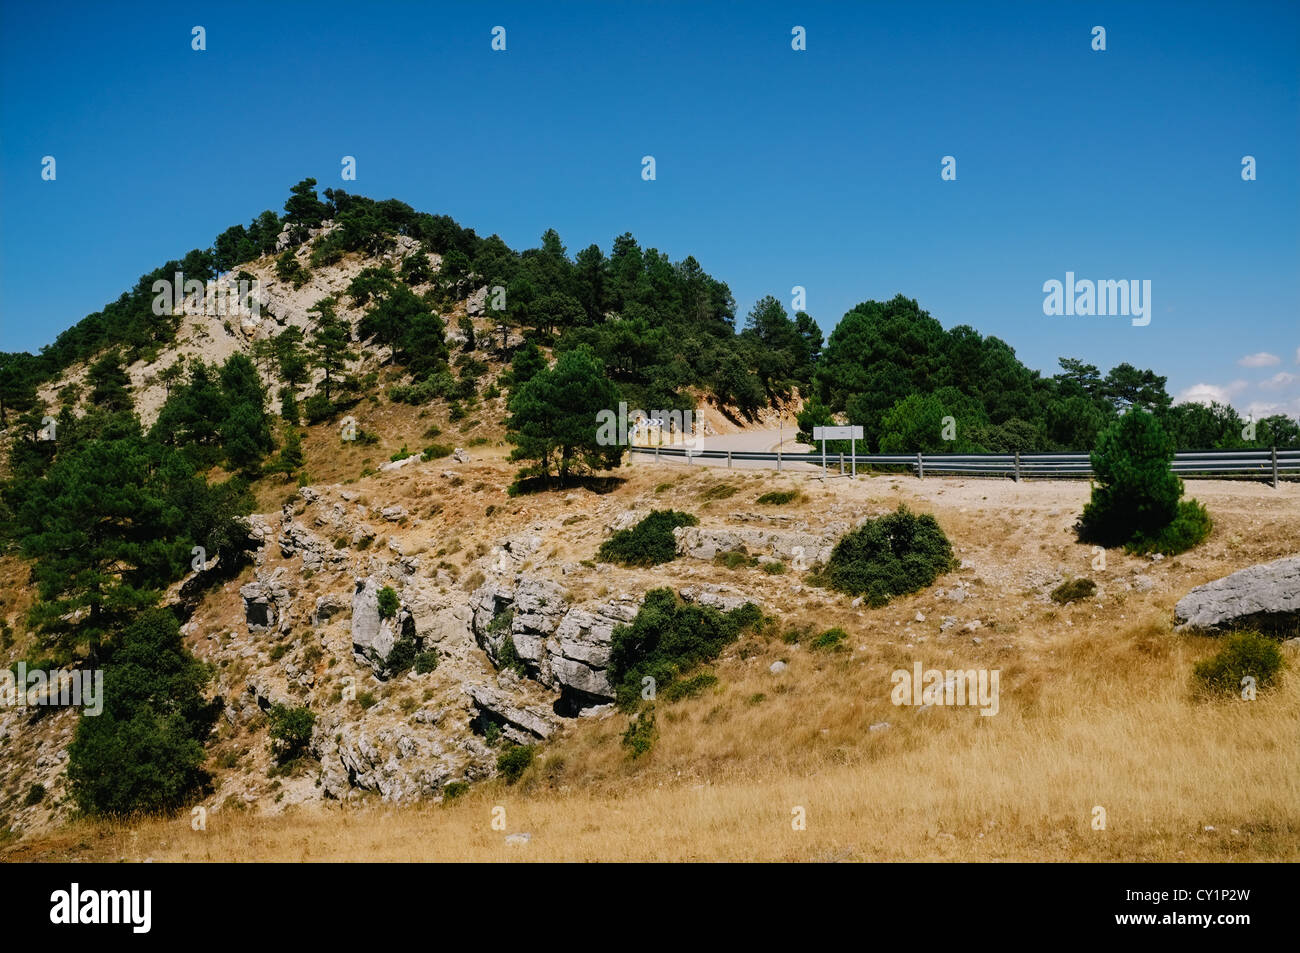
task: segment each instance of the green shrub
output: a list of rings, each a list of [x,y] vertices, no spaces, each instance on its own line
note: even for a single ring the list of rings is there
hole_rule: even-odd
[[[1195,688],[1203,695],[1239,695],[1243,689],[1242,680],[1247,676],[1252,676],[1258,689],[1265,689],[1273,684],[1285,664],[1277,642],[1252,630],[1229,634],[1225,639],[1223,648],[1215,655],[1194,665],[1193,679]]]
[[[1214,525],[1204,505],[1194,500],[1180,500],[1177,514],[1172,522],[1152,536],[1139,532],[1125,547],[1127,551],[1137,554],[1157,552],[1167,555],[1176,555],[1192,548],[1207,539]]]
[[[409,636],[398,639],[394,644],[385,662],[385,672],[389,678],[395,677],[408,671],[414,666],[418,653],[416,641]]]
[[[770,561],[762,564],[762,568],[765,573],[772,575],[784,574],[786,570],[784,563],[777,561]]]
[[[30,807],[40,803],[45,797],[47,792],[43,784],[38,782],[31,785],[23,802],[24,806]]]
[[[393,618],[400,608],[400,600],[396,592],[389,586],[385,586],[378,591],[377,598],[379,615],[383,619]]]
[[[497,765],[498,770],[510,785],[515,783],[533,762],[535,754],[534,746],[513,744],[508,747],[498,756]]]
[[[684,679],[673,682],[659,696],[668,701],[676,701],[686,698],[693,697],[718,684],[718,678],[711,672],[703,671]]]
[[[763,505],[784,505],[795,501],[800,495],[798,491],[777,491],[764,494],[757,498],[757,503]]]
[[[1049,594],[1052,601],[1062,605],[1090,597],[1095,593],[1097,586],[1092,580],[1085,578],[1081,578],[1064,581]]]
[[[834,627],[818,635],[810,644],[811,649],[838,649],[848,638],[848,633],[840,627]]]
[[[336,412],[335,406],[324,393],[319,392],[307,398],[302,403],[302,413],[308,424],[318,424],[332,417]]]
[[[714,558],[715,565],[719,565],[731,570],[754,567],[758,565],[758,559],[749,555],[743,547],[738,549],[716,554]]]
[[[310,742],[316,716],[308,707],[300,706],[291,708],[279,703],[269,711],[270,733],[273,743],[273,750],[281,764],[286,764],[301,756],[306,750]]]
[[[447,457],[453,453],[453,448],[449,446],[435,443],[426,447],[422,454],[422,460],[427,461]]]
[[[600,546],[596,557],[601,561],[620,564],[626,566],[649,566],[671,561],[676,557],[676,541],[672,531],[679,527],[697,525],[698,519],[691,514],[672,510],[654,510],[632,528],[616,532]]]
[[[682,602],[670,587],[650,590],[631,625],[619,625],[613,630],[608,674],[620,705],[627,711],[639,701],[644,677],[654,678],[657,692],[667,691],[678,677],[699,665],[712,660],[744,631],[755,629],[763,623],[761,612],[751,603],[726,613],[711,608]]]
[[[507,631],[496,653],[499,668],[513,671],[522,678],[527,675],[527,667],[525,662],[519,654],[513,640],[512,634]]]
[[[414,666],[415,670],[418,674],[424,674],[434,671],[437,667],[439,659],[437,650],[431,648],[416,654]]]
[[[727,499],[734,495],[738,491],[738,487],[729,484],[721,483],[713,486],[707,489],[700,494],[699,498],[706,501]]]
[[[360,704],[363,709],[368,709],[376,704],[379,699],[371,692],[367,690],[356,693],[356,701]]]
[[[870,520],[838,541],[821,576],[832,588],[850,594],[863,596],[869,606],[880,607],[892,598],[930,586],[938,576],[954,568],[956,564],[949,541],[932,515],[914,514],[901,504],[895,512]]]
[[[396,462],[412,455],[404,443],[400,450],[393,453],[390,457],[390,462]]]
[[[445,800],[449,801],[454,800],[469,791],[469,786],[468,782],[460,781],[446,783],[442,789],[442,793]]]
[[[1089,502],[1084,506],[1078,526],[1079,540],[1109,546],[1127,545],[1136,552],[1158,551],[1170,555],[1186,550],[1208,536],[1211,523],[1204,507],[1192,500],[1179,504],[1184,482],[1170,470],[1176,445],[1154,416],[1134,407],[1103,431],[1090,458],[1096,481]]]
[[[629,723],[628,727],[622,737],[622,745],[629,750],[630,756],[634,760],[648,753],[652,748],[657,736],[657,729],[653,705],[638,713]]]

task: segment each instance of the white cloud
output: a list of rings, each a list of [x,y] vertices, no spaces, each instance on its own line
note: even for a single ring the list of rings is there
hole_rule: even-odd
[[[1224,404],[1230,403],[1232,397],[1246,388],[1249,384],[1241,379],[1224,386],[1220,386],[1207,383],[1199,383],[1179,393],[1174,402],[1179,404],[1195,402],[1208,405],[1213,402]]]
[[[1279,390],[1287,387],[1300,379],[1296,375],[1285,372],[1279,372],[1272,377],[1259,383],[1260,388],[1266,390]]]
[[[1300,415],[1300,397],[1296,397],[1283,402],[1252,401],[1247,405],[1245,412],[1256,420],[1269,416],[1279,414],[1294,418]]]
[[[1239,359],[1236,363],[1240,366],[1253,368],[1274,366],[1282,362],[1279,356],[1266,352],[1258,352],[1258,353],[1247,355]],[[1300,362],[1300,349],[1298,349],[1297,357]]]

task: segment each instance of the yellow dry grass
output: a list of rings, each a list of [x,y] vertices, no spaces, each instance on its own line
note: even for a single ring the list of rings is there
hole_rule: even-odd
[[[780,623],[735,645],[712,667],[719,683],[692,698],[656,704],[658,738],[651,754],[634,762],[620,743],[627,715],[577,720],[539,749],[536,762],[516,785],[487,781],[443,805],[388,805],[369,799],[265,814],[229,809],[208,813],[206,831],[193,831],[189,816],[116,824],[82,821],[7,845],[6,860],[742,860],[844,860],[1295,861],[1300,852],[1300,661],[1292,650],[1280,686],[1254,700],[1200,701],[1191,694],[1191,668],[1217,649],[1215,639],[1173,633],[1171,606],[1188,588],[1245,566],[1299,551],[1300,487],[1218,483],[1188,484],[1216,518],[1214,536],[1191,553],[1157,564],[1114,552],[1105,572],[1089,571],[1090,552],[1068,529],[1088,491],[1087,484],[869,478],[822,483],[804,477],[637,465],[613,496],[623,504],[691,506],[709,523],[724,524],[766,490],[797,488],[803,499],[769,511],[807,521],[837,502],[861,516],[903,503],[936,515],[962,557],[975,564],[935,584],[966,587],[970,599],[955,607],[928,589],[878,610],[854,609],[844,597],[795,585],[795,576],[707,567],[713,578],[756,592]],[[433,491],[442,508],[425,531],[477,547],[535,519],[584,510],[555,494],[505,500],[506,464],[476,456],[461,486]],[[1001,674],[1000,711],[988,718],[971,708],[893,706],[889,673],[917,661],[938,669],[997,669]],[[1058,608],[1045,600],[1042,580],[1063,569],[1101,582],[1099,598]],[[627,572],[612,583],[621,590],[690,583],[703,567],[681,560],[650,572]],[[783,641],[781,634],[800,625],[813,634],[840,625],[851,635],[842,651],[820,651]],[[430,486],[386,475],[361,481],[359,491],[421,503]],[[596,538],[557,538],[552,559],[588,558]],[[983,619],[982,629],[940,631],[936,622],[947,613]],[[723,481],[741,489],[727,499],[699,500]],[[1147,593],[1126,585],[1135,573],[1149,573],[1157,585]],[[489,496],[503,505],[491,521],[480,515]],[[527,846],[508,845],[507,834],[529,832]],[[1105,810],[1105,830],[1093,829],[1097,807]],[[580,520],[564,527],[575,535],[591,524]],[[789,666],[778,676],[768,670],[778,658]],[[807,829],[791,826],[800,809]]]
[[[534,767],[514,787],[495,780],[444,806],[337,805],[267,817],[227,810],[209,815],[206,832],[192,831],[188,816],[127,826],[83,823],[11,849],[9,859],[192,860],[1060,860],[1137,861],[1296,860],[1300,855],[1300,679],[1292,675],[1256,701],[1200,702],[1189,694],[1189,666],[1213,647],[1210,639],[1178,637],[1148,623],[1101,639],[1085,631],[1062,643],[1048,664],[1032,674],[1021,661],[1002,659],[1002,711],[986,718],[973,709],[893,707],[888,700],[889,654],[846,652],[796,658],[775,691],[765,665],[778,649],[718,667],[724,679],[718,689],[659,709],[659,741],[649,757],[633,763],[618,743],[624,717],[580,725],[543,751]],[[530,832],[527,846],[507,846],[507,833]],[[968,658],[942,667],[978,666],[994,659]],[[1105,809],[1105,830],[1092,829],[1097,806]],[[796,808],[806,815],[806,831],[793,829]],[[504,810],[504,825],[492,826],[496,808]],[[891,721],[888,730],[867,730],[881,719]]]

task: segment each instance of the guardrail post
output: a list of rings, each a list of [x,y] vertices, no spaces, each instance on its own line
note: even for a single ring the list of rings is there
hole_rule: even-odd
[[[1015,482],[1020,482],[1021,475],[1020,466],[1020,453],[1017,449],[1015,453]]]
[[[1276,489],[1279,485],[1279,476],[1277,456],[1277,449],[1275,445],[1271,449],[1272,479],[1272,486]]]
[[[919,479],[923,479],[924,475],[924,465],[922,452],[917,451],[917,470]]]
[[[729,469],[732,468],[732,451],[728,450],[727,453],[727,466]]]
[[[842,477],[844,474],[844,455],[841,451],[838,456],[839,456],[839,473]]]
[[[658,464],[660,460],[660,447],[657,445],[654,449],[654,459],[656,464]]]

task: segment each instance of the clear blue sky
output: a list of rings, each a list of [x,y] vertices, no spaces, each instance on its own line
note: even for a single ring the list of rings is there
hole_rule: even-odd
[[[269,208],[281,210],[289,186],[305,176],[377,198],[395,197],[525,248],[555,226],[571,252],[627,231],[678,260],[690,254],[731,287],[742,316],[759,296],[806,286],[808,309],[828,332],[853,303],[905,292],[947,326],[964,323],[1007,340],[1027,364],[1053,373],[1058,355],[1076,355],[1106,368],[1124,360],[1168,374],[1171,393],[1218,387],[1240,407],[1300,406],[1300,3],[476,3],[22,4],[5,2],[0,13],[0,350],[36,349],[132,285],[141,274]],[[1044,317],[1042,283],[1070,270],[1080,277],[1151,279],[1155,308],[1147,328],[1116,317]],[[339,181],[341,156],[357,157],[357,182]],[[940,158],[956,156],[957,181],[940,181]],[[1241,157],[1257,157],[1258,181],[1241,181]],[[641,181],[642,155],[656,156],[658,181]],[[807,52],[791,51],[791,27],[807,28]],[[507,27],[507,52],[490,50],[490,30]],[[40,180],[43,155],[57,158],[57,181]],[[207,28],[207,51],[191,51],[192,26]],[[1107,51],[1091,50],[1092,26],[1107,28]]]

